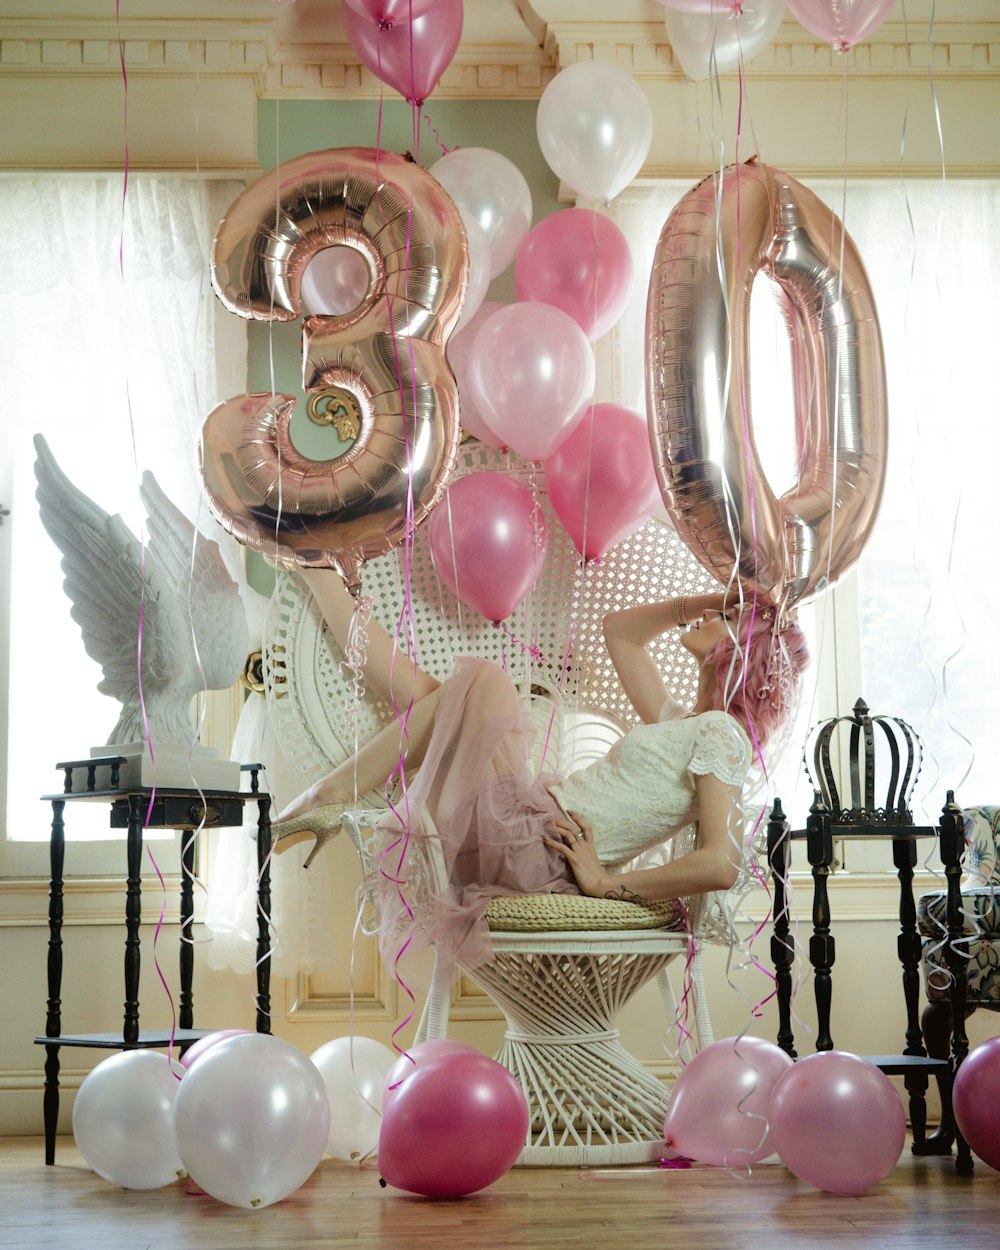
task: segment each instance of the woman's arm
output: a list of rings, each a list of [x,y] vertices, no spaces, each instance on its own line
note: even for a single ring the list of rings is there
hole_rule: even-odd
[[[658,668],[646,648],[648,643],[669,629],[695,621],[708,611],[724,609],[726,602],[726,592],[719,592],[672,599],[611,612],[605,615],[603,625],[605,642],[614,667],[627,697],[644,723],[656,723],[668,693]]]
[[[737,848],[742,846],[742,824],[738,802],[740,788],[723,782],[712,773],[694,777],[699,806],[699,844],[696,850],[663,866],[610,875],[598,859],[590,825],[576,813],[567,813],[568,819],[554,822],[555,837],[546,839],[567,861],[582,892],[588,896],[638,902],[651,901],[732,888],[738,878],[739,867]]]

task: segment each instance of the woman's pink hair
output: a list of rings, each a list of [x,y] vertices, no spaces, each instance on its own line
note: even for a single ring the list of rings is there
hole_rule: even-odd
[[[735,627],[735,638],[728,635],[712,649],[705,661],[716,665],[715,707],[728,712],[746,728],[751,740],[763,748],[772,734],[794,713],[797,700],[798,676],[810,661],[805,636],[796,623],[788,622],[784,629],[778,629],[775,609],[746,603],[743,607]]]

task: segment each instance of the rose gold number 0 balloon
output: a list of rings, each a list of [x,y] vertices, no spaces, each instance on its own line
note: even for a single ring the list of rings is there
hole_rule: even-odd
[[[367,293],[355,310],[340,316],[308,316],[303,323],[303,385],[311,401],[355,420],[357,439],[341,456],[319,462],[297,452],[288,433],[296,398],[282,394],[247,394],[227,400],[209,415],[203,430],[202,477],[213,513],[241,543],[286,561],[337,568],[350,584],[357,585],[361,562],[388,551],[406,535],[408,490],[412,490],[414,523],[420,523],[437,501],[454,466],[459,437],[457,389],[443,349],[458,320],[468,280],[467,244],[459,210],[425,169],[396,154],[363,149],[333,149],[292,159],[251,185],[231,205],[216,234],[212,259],[213,283],[226,308],[247,319],[289,321],[301,315],[300,284],[304,268],[319,250],[337,245],[354,248],[366,262],[370,277]]]
[[[736,571],[745,588],[788,608],[831,586],[858,559],[877,516],[885,474],[887,435],[887,404],[881,337],[874,302],[859,254],[839,219],[794,178],[755,162],[725,169],[720,195],[714,178],[704,181],[685,195],[665,223],[655,253],[647,307],[647,395],[651,437],[661,491],[677,530],[700,562],[723,583]],[[754,443],[749,394],[748,336],[751,286],[758,271],[772,279],[780,289],[791,346],[799,475],[795,487],[776,499],[760,465]]]

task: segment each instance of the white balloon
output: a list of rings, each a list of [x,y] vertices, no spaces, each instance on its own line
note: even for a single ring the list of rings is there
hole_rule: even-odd
[[[462,327],[461,334],[455,334],[448,340],[447,357],[457,382],[460,404],[460,421],[462,429],[472,437],[489,446],[498,448],[504,446],[503,440],[492,431],[487,420],[471,395],[468,383],[469,361],[473,354],[473,343],[477,331],[493,313],[506,306],[501,302],[488,300],[483,302],[468,324]]]
[[[289,1042],[267,1035],[247,1034],[227,1039],[210,1049],[188,1070],[175,1099],[174,1118],[179,1154],[192,1179],[206,1192],[221,1202],[244,1208],[261,1208],[279,1201],[296,1191],[312,1174],[323,1155],[329,1129],[329,1105],[322,1079],[310,1060]]]
[[[430,172],[445,189],[461,210],[464,218],[475,220],[489,241],[491,260],[490,278],[495,277],[511,264],[522,240],[530,228],[532,216],[532,198],[527,182],[518,168],[500,153],[484,148],[460,148],[446,154],[430,168]]]
[[[311,1057],[323,1081],[330,1104],[330,1125],[326,1148],[327,1153],[343,1160],[355,1160],[372,1153],[377,1147],[381,1121],[382,1093],[385,1080],[397,1057],[396,1053],[374,1039],[354,1036],[336,1039],[319,1048]]]
[[[310,314],[342,315],[351,312],[361,304],[369,290],[370,272],[366,260],[356,248],[345,245],[337,245],[319,250],[305,267],[302,273],[300,288],[301,300]]]
[[[115,1054],[98,1065],[84,1079],[75,1099],[72,1122],[77,1145],[88,1166],[105,1179],[128,1189],[154,1189],[170,1184],[186,1173],[177,1148],[173,1124],[173,1105],[185,1070],[178,1062],[170,1063],[164,1055],[147,1050],[130,1050]]]
[[[579,61],[559,72],[546,87],[540,99],[536,117],[537,136],[544,158],[555,174],[587,201],[609,201],[633,180],[645,161],[652,139],[653,125],[652,110],[648,98],[630,74],[613,64],[595,61]]]
[[[693,80],[706,79],[712,71],[713,61],[718,74],[738,68],[741,54],[745,63],[773,41],[784,14],[784,0],[754,0],[753,5],[747,6],[738,16],[731,13],[708,14],[668,10],[664,20],[671,47],[686,75]]]
[[[469,278],[466,296],[460,318],[453,332],[452,337],[468,325],[481,307],[490,285],[492,261],[488,239],[476,220],[462,213],[467,234],[469,249]]]

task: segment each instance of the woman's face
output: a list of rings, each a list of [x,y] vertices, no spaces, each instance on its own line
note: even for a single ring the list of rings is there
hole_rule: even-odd
[[[728,619],[725,613],[717,611],[708,611],[703,617],[696,621],[682,634],[681,643],[700,662],[724,639],[731,636],[735,626],[735,611],[732,619]]]

